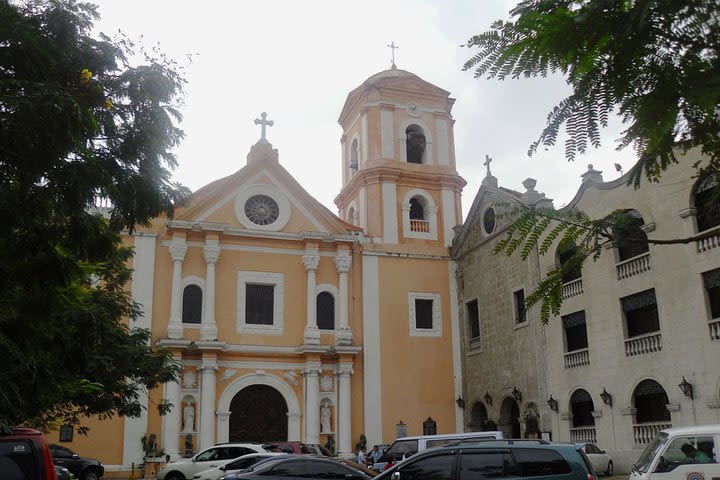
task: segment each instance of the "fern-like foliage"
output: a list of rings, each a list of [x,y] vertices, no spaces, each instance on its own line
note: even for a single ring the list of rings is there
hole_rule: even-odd
[[[676,162],[675,151],[699,147],[710,160],[699,173],[703,174],[720,171],[720,9],[716,0],[524,0],[511,11],[512,21],[495,21],[488,31],[471,37],[466,46],[478,50],[463,66],[464,70],[473,71],[476,78],[484,77],[497,79],[544,76],[557,72],[563,74],[573,91],[548,113],[546,125],[537,140],[530,145],[528,154],[532,155],[539,146],[555,146],[560,128],[564,126],[568,137],[565,146],[566,159],[573,160],[592,146],[600,146],[600,130],[607,125],[609,112],[616,110],[627,127],[619,141],[619,149],[633,145],[640,161],[631,171],[629,182],[637,187],[644,176],[650,181],[658,181],[664,169]]]

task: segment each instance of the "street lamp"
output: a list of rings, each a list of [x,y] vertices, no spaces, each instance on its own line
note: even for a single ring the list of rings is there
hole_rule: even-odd
[[[490,406],[494,405],[493,404],[493,399],[491,395],[490,395],[488,391],[486,391],[486,393],[484,396],[485,403]]]
[[[693,389],[692,384],[686,381],[685,377],[683,376],[682,382],[678,385],[682,391],[684,395],[689,397],[693,400]]]
[[[603,403],[611,407],[612,407],[612,395],[608,393],[604,387],[602,392],[600,394],[601,400],[602,398]]]
[[[551,395],[547,402],[547,403],[551,410],[556,411],[558,410],[558,403]]]
[[[512,397],[519,402],[522,400],[522,395],[520,391],[514,386],[513,390],[511,393]]]

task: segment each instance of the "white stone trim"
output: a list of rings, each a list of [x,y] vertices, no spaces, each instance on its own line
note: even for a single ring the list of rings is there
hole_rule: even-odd
[[[362,282],[363,294],[363,373],[364,395],[364,431],[370,444],[380,443],[384,440],[382,426],[381,382],[378,376],[382,371],[382,362],[380,344],[380,323],[379,258],[372,256],[363,256],[362,266],[363,270]],[[345,414],[341,410],[341,415]]]
[[[458,396],[462,395],[463,385],[461,347],[461,334],[460,321],[458,309],[458,294],[455,273],[457,266],[456,262],[450,261],[448,265],[450,317],[453,371],[454,389]],[[464,410],[456,405],[455,410],[455,432],[464,432]]]
[[[395,183],[387,182],[382,182],[382,189],[383,223],[383,238],[384,243],[394,244],[398,243],[397,201],[397,191]]]
[[[437,240],[437,207],[432,196],[426,191],[422,189],[411,189],[404,195],[401,207],[402,212],[403,234],[405,238],[412,238],[433,240]],[[425,220],[429,222],[429,232],[411,232],[409,212],[410,214],[410,200],[414,197],[423,197],[426,203],[424,209]]]
[[[408,292],[409,328],[409,335],[417,337],[442,337],[442,326],[441,305],[440,294],[433,292]],[[433,300],[432,311],[432,329],[418,329],[416,326],[416,319],[415,300],[419,299]]]
[[[450,145],[448,123],[447,119],[443,118],[436,118],[437,143],[438,157],[437,165],[450,166]]]
[[[454,236],[454,232],[453,228],[456,224],[455,197],[453,190],[442,189],[441,194],[443,227],[444,244],[447,248],[451,246]]]
[[[359,207],[356,211],[359,216],[359,225],[366,233],[368,228],[367,219],[366,189],[363,185],[359,192]]]
[[[271,272],[238,271],[237,302],[237,332],[243,334],[263,334],[282,335],[284,330],[284,274]],[[246,295],[246,284],[251,284],[274,285],[274,300],[273,325],[264,325],[246,324],[245,319]]]
[[[291,207],[288,198],[281,192],[272,186],[264,184],[256,184],[248,187],[239,192],[235,199],[234,206],[236,217],[245,228],[256,230],[279,231],[286,225],[290,218],[291,212]],[[247,218],[244,209],[246,202],[252,197],[258,195],[264,195],[270,197],[277,203],[279,210],[279,215],[274,223],[266,225],[257,225]]]
[[[361,133],[360,131],[361,139],[360,146],[361,150],[359,153],[359,160],[361,165],[365,165],[368,159],[367,156],[368,148],[368,118],[367,113],[363,113],[361,120]]]
[[[337,287],[331,284],[321,284],[316,286],[315,291],[315,300],[319,294],[323,292],[328,292],[333,296],[334,300],[334,330],[319,330],[322,332],[327,333],[334,332],[337,328],[339,320],[339,291]],[[317,317],[316,319],[316,326],[317,324]]]
[[[283,380],[273,375],[262,372],[257,372],[242,376],[232,381],[223,391],[218,402],[217,439],[218,443],[229,442],[229,428],[230,406],[232,399],[244,388],[256,384],[269,386],[275,388],[285,399],[288,409],[288,441],[300,441],[300,423],[301,411],[299,401],[292,388]]]
[[[380,113],[382,156],[385,159],[394,159],[394,141],[393,126],[394,112],[389,110],[382,109]]]
[[[407,141],[406,129],[411,125],[416,125],[422,128],[424,134],[426,139],[426,146],[424,154],[423,165],[434,165],[432,150],[433,152],[433,142],[430,127],[420,119],[411,117],[402,121],[399,126],[398,135],[400,147],[400,161],[407,164],[407,158],[406,139]]]

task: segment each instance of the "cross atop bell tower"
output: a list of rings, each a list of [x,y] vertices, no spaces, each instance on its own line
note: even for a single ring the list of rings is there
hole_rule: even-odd
[[[254,122],[257,125],[261,125],[261,137],[260,142],[268,142],[266,138],[266,127],[275,125],[273,120],[267,120],[267,113],[262,111],[261,119],[255,119]]]

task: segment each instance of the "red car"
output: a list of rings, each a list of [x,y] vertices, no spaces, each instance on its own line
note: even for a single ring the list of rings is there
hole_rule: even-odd
[[[297,441],[287,441],[283,442],[267,442],[272,446],[285,453],[294,454],[311,454],[313,453],[308,447],[305,443]]]
[[[39,430],[25,428],[14,428],[8,433],[0,433],[0,477],[4,480],[24,480],[29,478],[39,480],[56,480],[55,470],[48,445],[44,436]]]

